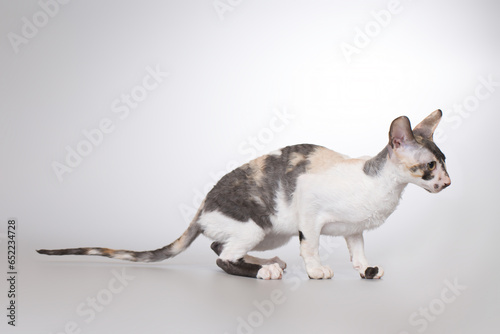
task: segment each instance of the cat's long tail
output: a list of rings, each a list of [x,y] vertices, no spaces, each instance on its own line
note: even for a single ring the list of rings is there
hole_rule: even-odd
[[[157,262],[176,256],[190,246],[193,241],[201,234],[201,228],[197,221],[201,214],[203,203],[196,215],[186,231],[176,240],[165,247],[150,251],[115,250],[106,248],[75,248],[67,249],[47,250],[45,249],[37,250],[37,253],[49,255],[93,255],[119,259],[137,262]]]

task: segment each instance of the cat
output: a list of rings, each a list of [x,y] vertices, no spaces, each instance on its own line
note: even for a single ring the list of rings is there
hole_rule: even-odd
[[[288,243],[292,237],[298,237],[300,244],[300,253],[305,263],[306,272],[311,279],[331,279],[334,272],[320,261],[319,250],[320,235],[343,236],[346,241],[353,266],[363,279],[379,279],[385,274],[381,266],[369,266],[364,253],[363,231],[373,229],[381,225],[398,205],[403,191],[408,183],[416,184],[431,193],[437,193],[450,185],[451,181],[446,169],[445,156],[433,141],[433,135],[443,113],[438,109],[428,116],[412,130],[409,119],[405,116],[397,117],[390,125],[389,142],[376,157],[353,159],[318,145],[304,144],[289,146],[250,161],[222,177],[207,195],[186,231],[173,243],[153,251],[141,251],[115,250],[104,248],[82,248],[51,250],[38,250],[39,254],[58,255],[96,255],[132,261],[153,262],[164,260],[183,252],[201,233],[212,240],[211,248],[218,256],[216,264],[228,274],[264,279],[281,279],[287,264],[277,257],[270,259],[262,259],[248,255],[248,251],[261,251],[274,249]]]

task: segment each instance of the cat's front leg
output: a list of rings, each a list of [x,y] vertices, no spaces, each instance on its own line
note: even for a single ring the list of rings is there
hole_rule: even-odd
[[[357,270],[362,278],[372,279],[375,278],[377,279],[382,277],[384,273],[383,269],[379,266],[369,267],[364,251],[364,241],[362,233],[352,235],[348,236],[344,236],[350,253],[351,261],[353,263],[353,267]]]
[[[314,279],[329,279],[333,277],[333,271],[327,266],[322,265],[320,261],[319,252],[319,240],[320,234],[312,229],[304,229],[304,231],[299,231],[300,247],[300,254],[303,258],[309,278]]]

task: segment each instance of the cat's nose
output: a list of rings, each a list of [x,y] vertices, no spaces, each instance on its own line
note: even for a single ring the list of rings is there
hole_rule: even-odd
[[[451,185],[451,180],[443,184],[442,189],[444,189]]]

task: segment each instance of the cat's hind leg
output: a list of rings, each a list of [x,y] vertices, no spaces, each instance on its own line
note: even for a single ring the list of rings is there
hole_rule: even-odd
[[[245,258],[248,252],[252,250],[263,241],[266,235],[264,228],[260,226],[252,220],[241,222],[216,211],[204,213],[199,220],[204,235],[214,240],[211,247],[219,256],[216,262],[219,267],[229,274],[233,275],[266,279],[281,279],[283,271],[278,263],[268,264],[254,263],[248,262]]]
[[[213,242],[211,246],[212,249],[219,257],[216,262],[219,267],[229,274],[248,277],[266,279],[282,279],[283,269],[286,269],[286,263],[277,257],[270,259],[261,259],[246,254],[237,260],[231,259],[223,259],[228,256],[231,252],[226,252],[226,254],[222,254],[225,245],[219,242]]]
[[[252,256],[251,256],[247,254],[242,258],[246,261],[245,262],[253,264],[261,265],[270,265],[275,263],[279,265],[279,266],[282,270],[286,269],[287,265],[285,262],[278,257],[277,256],[270,259],[264,259]],[[218,255],[220,255],[222,251],[223,247],[223,244],[219,242],[213,242],[211,245],[211,249]]]
[[[226,260],[218,258],[216,264],[227,273],[233,275],[255,278],[266,279],[264,280],[275,279],[281,279],[283,274],[283,269],[276,263],[265,265],[255,264],[247,262],[242,258],[236,261]]]
[[[245,255],[244,259],[245,261],[250,263],[263,265],[278,264],[278,265],[282,270],[286,269],[287,265],[285,262],[278,257],[277,256],[270,259],[263,259],[261,258],[248,255]]]

